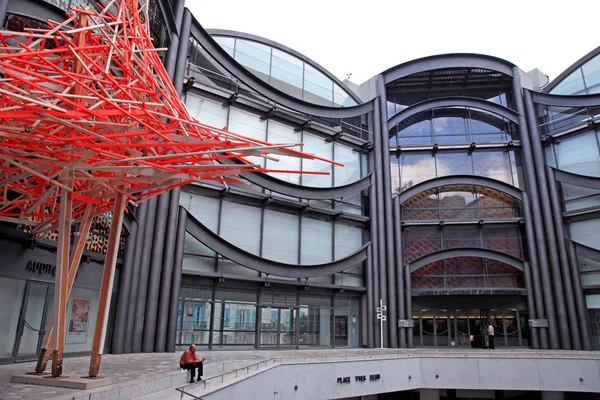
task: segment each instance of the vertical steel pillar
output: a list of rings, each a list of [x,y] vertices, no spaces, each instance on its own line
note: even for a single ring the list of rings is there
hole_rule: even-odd
[[[567,241],[567,248],[575,294],[577,305],[577,314],[580,326],[581,338],[582,338],[583,350],[593,350],[591,326],[589,320],[589,316],[580,278],[575,247],[573,242],[569,239]]]
[[[542,289],[541,284],[537,255],[530,204],[529,196],[525,193],[523,193],[522,209],[525,222],[526,239],[529,259],[529,264],[525,276],[527,288],[528,300],[528,308],[530,319],[545,319],[545,313],[543,305]],[[547,328],[530,328],[531,334],[532,346],[535,350],[539,348],[548,349]]]
[[[139,273],[139,279],[137,283],[137,299],[135,307],[133,345],[132,352],[137,353],[142,352],[142,341],[143,337],[145,313],[148,285],[149,269],[151,254],[151,246],[153,242],[157,198],[153,197],[146,201],[148,204],[148,213],[146,221],[146,225],[143,234],[143,241],[141,261]]]
[[[108,245],[104,266],[100,294],[98,304],[98,310],[92,346],[92,352],[89,370],[89,377],[97,379],[105,342],[112,291],[123,221],[124,211],[127,199],[123,192],[118,192],[116,196],[110,229]]]
[[[9,0],[0,0],[0,23],[1,23],[3,27],[5,22],[7,10],[8,8]]]
[[[513,71],[513,94],[517,111],[519,115],[519,128],[522,147],[522,154],[523,170],[525,174],[527,183],[527,191],[530,196],[531,213],[535,237],[534,241],[537,247],[537,251],[542,283],[545,314],[548,322],[549,347],[553,349],[559,349],[560,345],[555,310],[553,306],[553,289],[551,277],[544,229],[542,220],[541,203],[537,185],[537,178],[535,172],[535,167],[527,122],[525,118],[525,110],[519,76],[520,72],[518,68],[514,66]],[[545,348],[542,335],[541,340],[542,348]]]
[[[135,241],[135,248],[132,267],[133,267],[130,287],[128,288],[129,294],[127,302],[127,317],[125,331],[124,353],[133,353],[133,344],[135,324],[135,310],[137,302],[139,276],[140,272],[143,247],[144,235],[148,210],[148,202],[146,201],[141,203],[136,214],[139,224]]]
[[[387,282],[387,291],[388,301],[387,305],[388,313],[388,333],[389,337],[388,344],[390,348],[398,348],[398,332],[397,319],[398,311],[396,307],[397,301],[397,296],[400,291],[396,286],[396,272],[393,227],[392,192],[391,185],[390,163],[389,140],[389,133],[387,121],[387,101],[385,85],[383,80],[383,76],[379,74],[377,82],[377,89],[380,107],[380,119],[379,136],[381,145],[380,147],[382,159],[383,203],[383,214],[381,219],[384,224],[384,245],[386,258]]]
[[[574,350],[582,350],[580,335],[579,323],[578,321],[574,295],[566,246],[562,213],[555,179],[554,172],[550,166],[546,166],[549,194],[553,216],[553,220],[556,236],[556,240],[560,263],[562,278],[564,284],[565,296],[567,304],[568,318],[572,344]]]
[[[375,202],[377,223],[377,233],[378,237],[377,246],[379,281],[379,297],[387,307],[388,306],[387,279],[385,264],[386,260],[385,237],[385,222],[384,215],[385,211],[383,201],[384,197],[383,182],[382,147],[381,120],[380,104],[377,100],[374,105],[374,153],[375,169],[374,173],[376,180],[375,192],[376,192]],[[390,336],[383,334],[384,340],[383,347],[388,347],[386,341]]]
[[[398,319],[406,319],[405,300],[406,295],[404,286],[403,259],[403,250],[402,237],[400,203],[398,196],[394,198],[393,205],[394,236],[395,238],[394,245],[396,260],[396,275],[397,301],[396,305],[398,310]],[[399,328],[399,347],[402,348],[406,347],[406,328]],[[397,326],[397,320],[393,323]]]
[[[412,319],[412,301],[411,286],[410,265],[408,264],[403,266],[404,272],[405,298],[406,312],[406,319]],[[414,328],[407,328],[407,348],[414,348],[413,338],[414,332]],[[422,339],[421,344],[422,346]]]
[[[116,313],[111,352],[113,354],[123,354],[125,350],[125,334],[128,316],[127,313],[130,288],[133,274],[134,266],[135,245],[138,231],[138,222],[132,223],[131,231],[127,240],[123,264],[121,270],[119,284],[118,300]]]
[[[153,239],[151,251],[150,267],[150,271],[148,283],[148,290],[146,298],[143,336],[142,347],[142,352],[153,352],[155,339],[158,305],[160,286],[161,269],[162,265],[165,235],[165,230],[167,221],[169,204],[169,193],[162,193],[158,198],[156,210]]]
[[[175,246],[175,255],[173,273],[172,285],[170,293],[171,298],[170,301],[169,318],[168,320],[166,348],[167,352],[173,352],[175,349],[178,309],[179,294],[181,282],[181,275],[183,260],[183,255],[185,236],[186,231],[187,213],[184,208],[180,208],[179,211],[177,231]]]
[[[531,94],[527,89],[524,93],[525,112],[526,112],[530,141],[539,193],[539,202],[544,229],[548,252],[551,261],[549,264],[552,282],[554,290],[554,304],[558,321],[555,321],[558,325],[560,344],[560,348],[565,349],[572,349],[569,328],[565,322],[569,318],[565,304],[565,299],[563,287],[563,283],[559,263],[560,261],[557,250],[557,244],[552,217],[550,198],[548,191],[544,157],[541,145],[541,138],[539,134],[536,116]]]
[[[370,233],[372,243],[370,247],[370,257],[372,265],[373,287],[373,291],[371,295],[372,299],[372,309],[368,311],[368,316],[371,316],[368,323],[372,327],[373,333],[373,343],[374,347],[380,347],[379,338],[380,338],[379,329],[379,325],[375,317],[375,308],[380,298],[379,263],[378,242],[379,244],[378,224],[376,201],[376,188],[377,182],[375,177],[376,173],[375,168],[374,153],[369,158],[370,167],[373,174],[371,184],[369,188],[369,204],[370,226]]]

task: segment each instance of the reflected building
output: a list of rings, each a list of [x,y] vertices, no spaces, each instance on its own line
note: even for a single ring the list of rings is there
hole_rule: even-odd
[[[343,163],[343,167],[319,161],[285,157],[248,159],[275,172],[243,176],[225,187],[207,180],[172,191],[142,204],[128,220],[114,291],[106,351],[119,353],[175,351],[194,343],[202,349],[372,348],[381,346],[377,310],[380,300],[388,307],[382,346],[394,348],[432,347],[465,348],[486,346],[481,327],[488,322],[495,326],[497,348],[600,350],[600,140],[597,123],[600,100],[600,48],[589,53],[547,86],[538,71],[525,72],[506,60],[484,55],[454,54],[428,57],[400,64],[359,85],[340,81],[315,61],[275,41],[239,32],[204,29],[180,2],[149,1],[150,28],[157,47],[169,47],[162,55],[167,70],[192,115],[205,124],[235,132],[257,141],[303,143],[303,151]],[[0,288],[16,301],[0,310],[0,359],[9,362],[36,358],[29,349],[36,348],[51,311],[53,238],[34,237],[9,224],[2,224],[0,244],[8,259],[0,268]],[[103,257],[97,246],[89,246],[71,299],[88,300],[90,323],[85,334],[67,336],[68,353],[90,351]],[[94,6],[85,0],[49,2],[22,0],[4,2],[4,28],[15,30],[43,26],[46,19],[64,20],[64,10],[76,5]],[[322,174],[296,174],[298,169]]]

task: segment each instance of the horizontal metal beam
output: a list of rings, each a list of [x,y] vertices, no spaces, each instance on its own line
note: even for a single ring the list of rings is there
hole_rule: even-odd
[[[443,250],[426,255],[415,260],[409,263],[411,273],[425,266],[434,262],[457,257],[473,257],[489,259],[501,262],[511,266],[524,272],[525,266],[524,261],[504,253],[493,250],[487,249],[468,247],[464,248],[458,248]]]
[[[193,216],[188,213],[186,209],[180,206],[179,213],[185,213],[187,218],[186,231],[199,241],[217,253],[234,262],[246,267],[266,274],[298,278],[308,278],[334,274],[350,268],[367,259],[367,249],[370,245],[370,241],[353,253],[342,259],[337,260],[330,263],[313,265],[301,265],[284,263],[263,258],[241,249],[223,239],[204,225]]]
[[[385,84],[387,84],[404,77],[418,73],[433,70],[455,68],[477,68],[486,69],[499,72],[509,76],[513,76],[512,69],[514,65],[507,61],[495,57],[473,54],[446,54],[427,57],[407,62],[391,68],[383,72],[384,80]]]
[[[564,107],[579,107],[600,106],[600,94],[570,96],[562,95],[555,95],[531,91],[532,101],[536,104]]]
[[[481,176],[467,175],[454,175],[450,176],[445,176],[425,181],[414,186],[399,194],[401,204],[418,194],[426,190],[448,185],[474,185],[492,188],[508,194],[517,199],[522,201],[522,191],[515,187],[506,183],[493,179]]]
[[[401,111],[388,120],[388,128],[392,128],[404,120],[421,112],[436,108],[451,107],[455,107],[459,106],[475,108],[491,112],[518,124],[518,114],[514,111],[506,107],[487,101],[476,98],[464,96],[454,96],[450,97],[444,97],[428,100],[414,104],[408,108]]]
[[[600,189],[600,178],[582,175],[569,172],[554,168],[553,167],[555,179],[563,183],[572,185],[582,187],[593,189]]]

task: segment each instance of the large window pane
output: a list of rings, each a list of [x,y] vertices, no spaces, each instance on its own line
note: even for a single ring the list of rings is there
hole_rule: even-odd
[[[261,121],[258,115],[246,112],[231,106],[229,120],[229,130],[235,133],[252,139],[256,139],[260,141],[266,141],[267,121]],[[245,158],[250,162],[252,162],[264,166],[264,161],[263,157],[249,156]]]
[[[475,195],[473,192],[459,191],[448,192],[440,193],[440,197],[441,219],[445,220],[446,219],[471,220],[477,218],[477,205],[475,202]]]
[[[435,137],[433,141],[440,144],[449,143],[458,143],[467,141],[466,133],[465,116],[450,116],[454,114],[461,114],[466,115],[466,109],[458,108],[447,108],[449,109],[434,110],[433,129]]]
[[[220,103],[205,99],[188,92],[185,99],[187,109],[190,114],[202,123],[220,129],[227,127],[227,117],[228,109]],[[232,129],[232,132],[238,132]],[[238,133],[242,134],[244,133],[240,132]]]
[[[436,177],[435,166],[435,158],[428,154],[404,154],[399,157],[399,171],[401,188],[397,191],[401,192],[417,184]]]
[[[585,93],[583,80],[582,73],[580,67],[574,71],[568,76],[559,83],[555,88],[550,91],[550,93],[560,95],[569,95]]]
[[[571,237],[574,241],[593,248],[600,250],[600,219],[591,219],[591,220],[571,222],[569,225],[569,229],[571,234]]]
[[[324,161],[317,160],[303,159],[302,162],[302,171],[309,171],[328,172],[330,175],[312,175],[308,174],[302,176],[302,186],[321,187],[332,187],[332,164]],[[328,159],[332,159],[333,147],[333,142],[326,143],[324,139],[304,132],[303,135],[303,151],[321,157]]]
[[[283,52],[277,49],[273,49],[271,73],[271,85],[285,92],[293,95],[299,98],[302,96],[303,78],[303,62],[290,54]]]
[[[335,222],[335,259],[341,259],[359,249],[362,245],[362,228],[343,224]]]
[[[474,171],[475,175],[487,177],[510,184],[513,184],[510,166],[509,152],[476,152],[471,156],[473,157]]]
[[[261,208],[228,201],[223,201],[222,215],[220,235],[223,239],[253,254],[259,254],[260,238]]]
[[[598,144],[595,132],[588,132],[588,133],[565,139],[558,143],[553,145],[555,150],[556,160],[559,169],[573,173],[591,176],[600,176],[600,157],[598,148]]]
[[[306,217],[302,217],[302,230],[301,263],[305,265],[318,264],[326,263],[332,261],[332,232],[333,226],[331,221],[324,221]]]
[[[566,211],[571,211],[591,207],[596,207],[600,206],[600,191],[592,189],[562,183],[561,185],[565,206]]]
[[[360,153],[355,151],[351,148],[335,142],[334,149],[334,160],[341,162],[345,165],[343,167],[335,165],[334,168],[334,186],[342,186],[356,181],[360,179]]]
[[[180,205],[187,209],[190,214],[215,233],[218,232],[218,223],[220,204],[220,200],[215,198],[205,196],[185,191],[181,191],[180,196]],[[213,251],[187,233],[184,242],[184,253],[194,255],[214,256],[216,254]],[[204,263],[209,261],[202,260]]]
[[[469,247],[481,248],[481,243],[479,229],[477,228],[445,228],[442,230],[443,242],[443,248],[446,249]]]
[[[405,229],[403,236],[404,244],[404,254],[405,262],[411,262],[428,254],[433,253],[442,249],[441,242],[440,230],[427,228],[425,229],[409,229]]]
[[[301,142],[301,136],[290,127],[273,121],[269,121],[268,128],[268,141],[275,144],[282,143],[292,144]],[[280,161],[267,160],[267,169],[280,170],[292,170],[299,171],[301,168],[301,159],[296,157],[278,155],[273,156]],[[300,184],[300,174],[294,173],[277,172],[269,174],[279,179],[297,184]]]
[[[402,146],[420,145],[427,144],[432,144],[431,125],[430,120],[424,120],[411,125],[401,130],[398,134],[398,143]]]
[[[271,47],[254,42],[240,39],[236,39],[235,56],[234,58],[244,66],[254,71],[251,71],[264,80],[268,82],[268,78],[270,70]]]
[[[304,79],[304,99],[313,103],[327,105],[331,106],[333,102],[333,82],[319,71],[309,65],[305,64]]]
[[[473,170],[471,158],[467,153],[441,153],[436,156],[437,162],[437,177],[452,175],[459,175],[463,174],[468,175],[473,175]]]
[[[214,36],[213,39],[232,57],[234,56],[235,38]]]
[[[277,261],[294,264],[298,264],[298,252],[299,216],[276,211],[265,208],[264,219],[264,224],[263,257]]]

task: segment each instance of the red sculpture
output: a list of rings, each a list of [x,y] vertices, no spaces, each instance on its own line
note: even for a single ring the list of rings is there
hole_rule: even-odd
[[[241,172],[270,172],[245,160],[245,156],[283,155],[317,159],[321,158],[294,150],[298,143],[271,144],[205,125],[191,117],[164,69],[159,52],[167,50],[154,48],[146,24],[141,22],[140,14],[147,15],[147,10],[139,7],[137,0],[113,1],[102,11],[72,8],[65,22],[47,21],[49,29],[26,28],[24,32],[0,31],[0,220],[29,225],[34,233],[57,229],[57,271],[55,279],[54,313],[47,331],[36,373],[43,373],[52,348],[52,375],[57,378],[62,375],[62,353],[64,346],[65,309],[93,216],[113,210],[113,215],[100,295],[97,321],[89,377],[98,377],[124,208],[127,202],[133,205],[173,188],[196,181],[209,179],[225,182]],[[72,249],[69,240],[73,222],[79,222],[79,233]],[[225,164],[218,161],[231,158],[241,160],[241,164]]]

